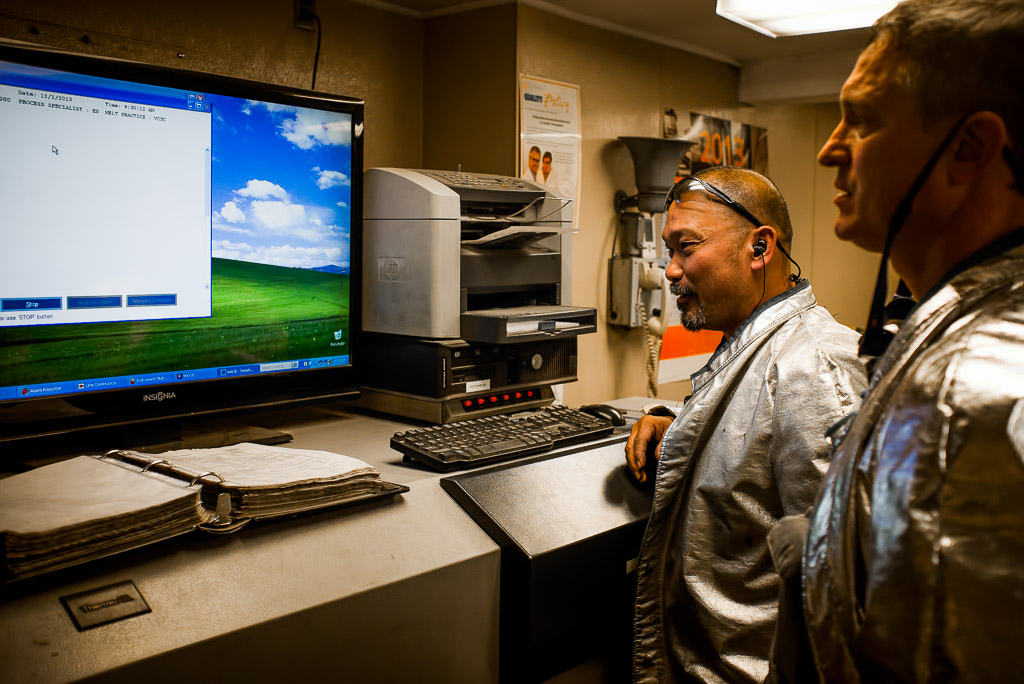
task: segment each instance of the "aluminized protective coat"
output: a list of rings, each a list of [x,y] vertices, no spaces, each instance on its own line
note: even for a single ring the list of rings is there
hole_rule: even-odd
[[[663,438],[652,512],[639,559],[634,648],[634,679],[643,682],[687,681],[692,677],[709,682],[764,681],[777,610],[779,580],[770,558],[766,537],[773,524],[785,514],[805,513],[812,504],[830,460],[825,430],[858,405],[867,376],[856,354],[857,335],[817,304],[807,281],[762,306],[693,378],[693,394]]]
[[[838,436],[835,460],[812,516],[804,555],[804,607],[812,648],[826,682],[1024,682],[1024,377],[1024,246],[978,265],[965,269],[924,299],[907,319],[873,373],[871,388],[859,413]]]

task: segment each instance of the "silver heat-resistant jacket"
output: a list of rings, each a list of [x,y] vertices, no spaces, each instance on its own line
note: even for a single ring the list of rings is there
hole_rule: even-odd
[[[781,516],[809,510],[830,460],[825,430],[857,407],[867,376],[856,355],[857,333],[835,321],[827,310],[817,305],[807,280],[760,307],[692,379],[693,393],[663,438],[652,511],[639,558],[634,631],[634,680],[644,682],[704,681],[709,682],[759,682],[766,678],[780,582],[770,557],[766,539],[769,530]]]
[[[837,437],[836,457],[810,521],[803,561],[805,616],[817,664],[829,682],[1024,682],[1024,257],[1024,229],[977,257],[954,277],[933,290],[909,315],[873,373],[870,390],[859,413]]]

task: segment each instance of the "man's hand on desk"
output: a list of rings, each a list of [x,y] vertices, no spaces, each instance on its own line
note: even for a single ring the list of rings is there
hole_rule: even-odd
[[[652,479],[654,475],[657,461],[660,456],[661,444],[665,432],[672,423],[675,418],[663,416],[645,415],[633,425],[625,447],[625,453],[627,464],[634,477],[641,483],[648,482],[648,471]]]

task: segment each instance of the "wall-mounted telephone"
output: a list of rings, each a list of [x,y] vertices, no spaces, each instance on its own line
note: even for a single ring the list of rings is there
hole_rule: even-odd
[[[672,311],[670,284],[665,278],[666,260],[662,258],[650,260],[628,257],[613,257],[610,261],[610,277],[611,297],[609,317],[609,324],[632,328],[644,325],[651,333],[661,337],[667,328]]]
[[[610,261],[610,293],[609,324],[632,328],[643,327],[646,348],[645,363],[648,396],[657,396],[657,374],[660,357],[661,339],[669,325],[672,311],[670,284],[664,276],[668,258],[659,256],[656,237],[660,232],[653,217],[637,213],[625,213],[620,216],[626,228],[627,241],[626,250],[640,256],[613,256]]]

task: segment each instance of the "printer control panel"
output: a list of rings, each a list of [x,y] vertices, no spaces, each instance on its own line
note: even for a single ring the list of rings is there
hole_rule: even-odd
[[[546,193],[542,187],[529,181],[512,177],[456,171],[430,170],[420,170],[419,173],[437,180],[458,193],[464,202],[516,202],[527,203],[544,197]]]

